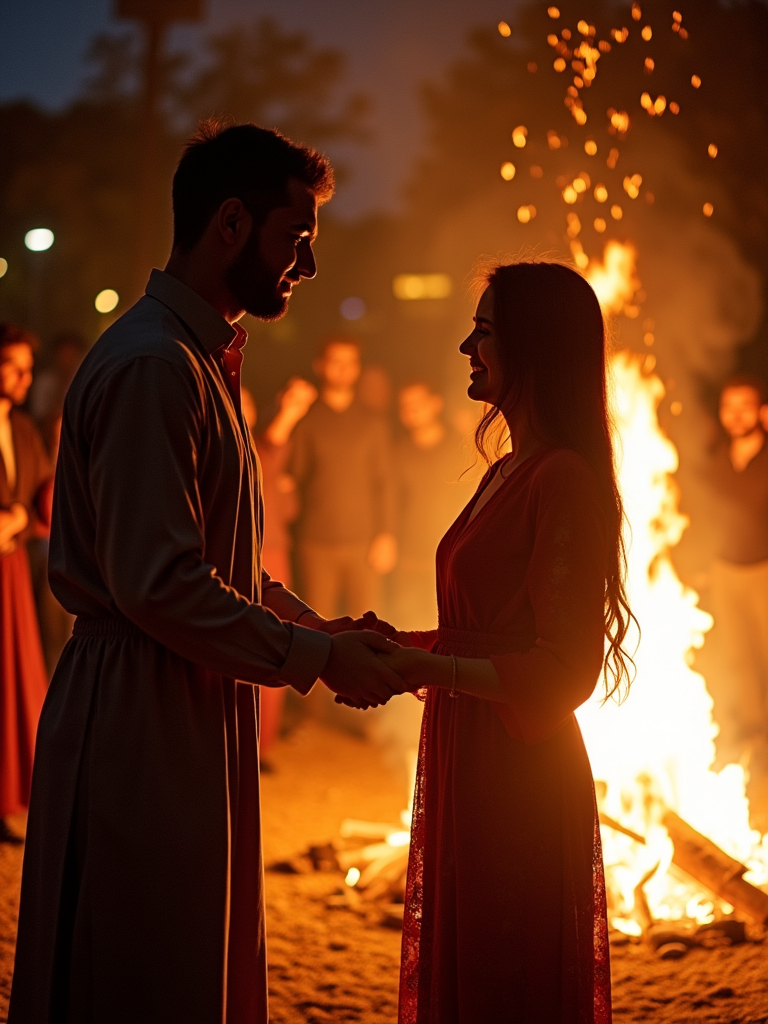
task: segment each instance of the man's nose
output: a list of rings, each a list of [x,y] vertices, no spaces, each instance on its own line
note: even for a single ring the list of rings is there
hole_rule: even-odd
[[[298,249],[296,269],[300,277],[308,279],[313,279],[317,273],[317,267],[315,258],[311,243],[307,241],[300,244]]]

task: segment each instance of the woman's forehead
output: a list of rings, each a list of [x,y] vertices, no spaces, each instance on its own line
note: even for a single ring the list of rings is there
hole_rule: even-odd
[[[489,285],[482,294],[478,302],[476,314],[478,318],[480,318],[491,321],[493,312],[493,291],[491,286]]]

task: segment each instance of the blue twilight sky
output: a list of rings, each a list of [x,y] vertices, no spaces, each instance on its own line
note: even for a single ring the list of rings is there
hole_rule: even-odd
[[[396,208],[401,185],[422,140],[423,126],[416,95],[418,81],[439,75],[446,63],[460,53],[467,30],[478,23],[495,23],[510,16],[519,0],[292,0],[291,4],[274,0],[207,0],[207,26],[219,26],[269,14],[287,28],[307,30],[315,41],[344,50],[349,56],[348,85],[371,93],[375,103],[371,124],[376,138],[365,148],[353,147],[346,158],[354,174],[333,203],[337,212],[352,216],[371,210]],[[93,35],[119,24],[112,18],[113,0],[0,0],[0,102],[21,98],[32,100],[47,108],[61,108],[75,95],[83,77],[83,55]],[[192,47],[203,28],[189,27],[176,29],[170,45]]]

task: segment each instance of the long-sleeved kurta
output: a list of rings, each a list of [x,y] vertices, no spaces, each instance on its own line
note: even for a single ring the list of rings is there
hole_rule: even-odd
[[[606,532],[591,469],[579,456],[564,450],[541,451],[520,465],[471,520],[476,498],[469,503],[443,539],[436,555],[440,628],[432,632],[395,635],[398,641],[457,656],[491,658],[501,680],[505,699],[499,703],[431,688],[425,705],[406,898],[400,1002],[400,1024],[486,1024],[517,1021],[526,1024],[610,1024],[607,933],[601,851],[590,766],[573,711],[591,695],[603,663]]]
[[[28,526],[0,554],[0,818],[28,807],[36,730],[47,687],[47,679],[25,542],[41,524],[46,528],[50,519],[50,489],[52,470],[40,434],[31,419],[20,410],[11,410],[10,430],[15,462],[10,478],[3,459],[0,454],[0,510],[9,510],[13,504],[22,504],[28,513]]]
[[[264,1024],[267,1013],[257,742],[257,688],[250,684],[291,685],[307,693],[327,660],[331,638],[291,623],[307,606],[260,570],[262,517],[256,457],[239,408],[239,368],[245,333],[227,324],[202,298],[169,275],[154,270],[144,297],[104,333],[86,358],[66,398],[56,484],[50,559],[51,588],[67,610],[79,617],[51,683],[40,722],[24,865],[16,965],[9,1015],[10,1024],[172,1022]]]

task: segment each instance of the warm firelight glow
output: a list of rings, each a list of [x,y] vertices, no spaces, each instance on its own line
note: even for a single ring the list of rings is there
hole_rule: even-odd
[[[528,132],[526,126],[517,126],[512,133],[512,141],[516,148],[524,148],[526,144]]]
[[[508,161],[502,164],[500,170],[500,174],[505,181],[511,181],[515,176],[516,172],[516,168],[514,164]]]
[[[683,586],[676,574],[668,552],[678,543],[688,523],[677,508],[677,493],[672,477],[678,467],[677,451],[659,428],[656,410],[666,391],[659,378],[650,374],[656,360],[623,352],[612,359],[613,399],[620,481],[628,522],[629,597],[643,634],[636,656],[637,675],[626,704],[590,702],[577,712],[597,782],[601,811],[647,840],[644,845],[606,826],[603,833],[611,925],[626,934],[640,935],[644,919],[636,904],[636,890],[640,882],[652,917],[657,920],[689,919],[701,923],[712,919],[716,903],[698,884],[670,871],[673,846],[661,819],[669,808],[751,870],[748,880],[761,885],[768,877],[768,845],[749,825],[744,773],[736,764],[713,772],[715,726],[705,680],[691,668],[691,652],[701,646],[712,619],[698,607],[698,595]],[[635,247],[613,240],[607,243],[602,264],[593,262],[586,273],[606,313],[615,313],[630,301],[640,284],[635,267]],[[673,413],[683,413],[681,402]]]
[[[617,315],[624,311],[625,306],[632,303],[635,294],[640,287],[640,283],[636,270],[637,253],[633,245],[621,243],[615,240],[610,240],[605,247],[602,264],[596,260],[592,261],[586,275],[596,294],[602,308],[609,314]]]
[[[507,37],[511,36],[511,29],[508,23],[504,21],[500,21],[497,25],[499,33],[502,37]]]

